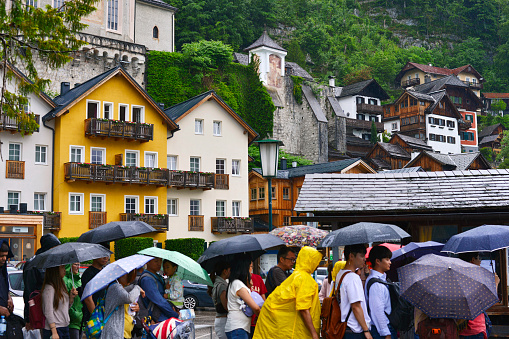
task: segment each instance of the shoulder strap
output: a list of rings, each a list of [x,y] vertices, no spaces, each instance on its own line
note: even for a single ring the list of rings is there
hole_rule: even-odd
[[[110,312],[110,313],[105,319],[103,323],[104,326],[108,321],[109,319],[112,315],[119,307],[120,306],[116,306],[115,309]]]
[[[338,283],[336,290],[337,295],[340,298],[340,291],[339,291],[343,280],[347,274],[352,273],[353,273],[352,271],[348,271],[343,274]],[[350,306],[350,309],[348,313],[346,318],[345,319],[345,323],[347,323],[350,316],[352,312],[352,308]],[[338,303],[340,300],[340,299],[338,299]]]
[[[351,271],[347,271],[349,272],[345,272],[341,277],[338,283],[336,288],[332,290],[334,291],[332,295],[332,296],[337,295],[339,295],[339,290],[342,282],[346,275],[350,273],[354,273]]]
[[[382,280],[378,278],[371,278],[366,285],[366,294],[367,298],[366,303],[368,314],[370,314],[369,297],[369,293],[371,286],[375,283],[380,283],[388,287],[392,284],[391,282],[387,282]],[[390,294],[390,289],[389,292]]]

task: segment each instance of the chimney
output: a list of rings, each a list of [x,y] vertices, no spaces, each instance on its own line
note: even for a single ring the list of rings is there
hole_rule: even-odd
[[[286,170],[287,168],[287,159],[283,158],[281,160],[281,170]]]
[[[70,82],[61,82],[61,90],[60,95],[63,95],[67,93],[68,91],[69,93],[70,87]]]
[[[329,87],[335,87],[335,76],[330,76],[328,77],[329,79]]]
[[[297,162],[295,161],[292,162],[292,167],[295,168],[297,167]]]

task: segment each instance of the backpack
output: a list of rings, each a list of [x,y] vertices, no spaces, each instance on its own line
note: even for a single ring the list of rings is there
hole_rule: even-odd
[[[36,290],[30,294],[28,303],[29,307],[29,315],[30,323],[33,329],[44,329],[45,325],[45,317],[42,310],[42,295],[40,290]]]
[[[418,324],[417,333],[420,339],[453,339],[458,338],[458,332],[456,324],[453,319],[435,319],[427,318]]]
[[[389,281],[387,282],[377,278],[371,278],[368,282],[366,288],[368,299],[369,301],[369,290],[373,283],[377,282],[386,285],[389,291],[391,303],[391,314],[386,314],[392,327],[398,331],[408,331],[412,327],[414,319],[414,308],[412,304],[405,300],[401,298],[400,293],[400,289],[398,285]],[[369,303],[367,300],[368,310],[369,314]]]
[[[98,299],[95,307],[89,318],[85,331],[88,339],[100,339],[102,331],[104,327],[113,313],[120,307],[118,305],[105,319],[105,300],[107,292],[107,288],[104,295],[105,296]],[[107,287],[111,286],[111,284]]]
[[[320,317],[322,322],[321,337],[324,339],[339,339],[343,338],[347,326],[347,322],[352,311],[351,308],[344,322],[341,321],[340,296],[339,290],[344,277],[348,274],[353,272],[349,271],[344,273],[339,281],[337,289],[334,289],[331,296],[324,298],[322,305],[321,313]]]

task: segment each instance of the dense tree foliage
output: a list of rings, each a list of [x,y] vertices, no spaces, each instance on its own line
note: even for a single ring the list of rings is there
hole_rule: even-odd
[[[299,166],[312,165],[313,163],[312,161],[299,156],[292,155],[286,152],[282,149],[280,149],[278,159],[280,160],[283,158],[287,160],[288,166],[291,166],[292,162],[296,162],[298,167]],[[248,154],[254,159],[249,162],[249,172],[254,168],[261,168],[261,160],[260,156],[259,147],[253,144],[254,145],[249,146]],[[280,163],[279,165],[278,169],[281,169]]]

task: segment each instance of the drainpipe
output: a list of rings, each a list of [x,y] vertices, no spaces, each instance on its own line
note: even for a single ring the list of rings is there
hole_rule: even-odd
[[[47,128],[51,130],[52,130],[52,165],[51,192],[51,211],[53,211],[54,203],[54,182],[55,162],[55,129],[47,125],[45,120],[43,120],[43,125]]]

